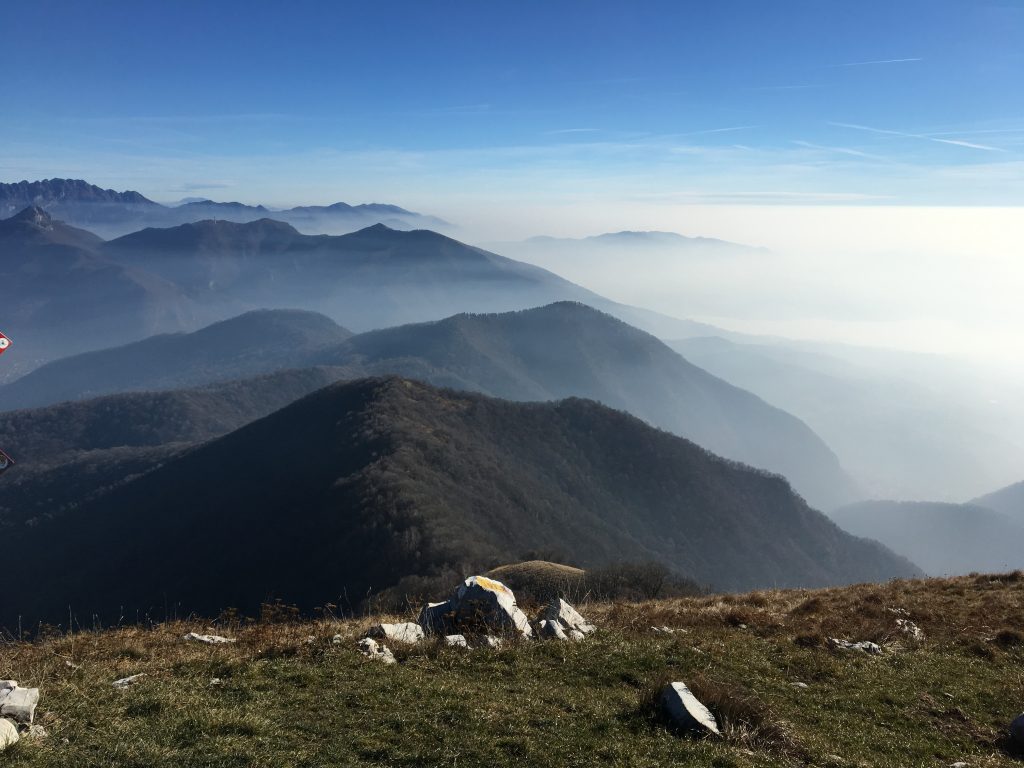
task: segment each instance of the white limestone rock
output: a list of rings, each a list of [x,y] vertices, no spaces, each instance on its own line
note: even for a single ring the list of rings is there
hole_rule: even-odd
[[[924,633],[918,626],[908,619],[902,618],[898,618],[896,621],[896,626],[903,634],[907,635],[913,639],[919,641],[924,639]]]
[[[518,608],[513,592],[501,582],[482,576],[471,576],[459,585],[450,599],[442,603],[429,603],[420,613],[418,623],[427,633],[450,634],[461,631],[475,633],[497,632],[517,635],[527,638],[533,638],[533,630],[526,615]]]
[[[882,649],[878,644],[868,641],[852,642],[852,641],[835,638],[829,638],[828,642],[830,647],[837,650],[847,650],[863,652],[872,655],[876,655],[881,653]]]
[[[503,638],[490,635],[486,635],[480,638],[480,646],[492,649],[501,649],[504,645],[504,640]]]
[[[468,648],[468,643],[466,637],[460,634],[446,635],[444,641],[446,646],[451,647]]]
[[[576,609],[563,599],[557,597],[544,611],[540,618],[545,620],[558,622],[564,630],[576,630],[586,635],[595,631],[596,627],[585,619]]]
[[[684,682],[674,682],[665,686],[661,695],[661,701],[662,705],[673,724],[684,730],[700,732],[706,734],[721,735],[717,722],[712,714],[693,694]]]
[[[425,638],[424,629],[417,623],[408,622],[404,623],[382,623],[370,628],[364,636],[372,638],[409,644],[416,644]]]
[[[193,633],[195,632],[189,632],[184,637],[184,639],[208,644],[224,644],[235,643],[236,639],[215,635]]]
[[[1010,730],[1011,739],[1018,748],[1024,749],[1024,713],[1022,713],[1011,723]]]
[[[380,644],[375,640],[371,638],[363,638],[358,643],[358,647],[361,653],[368,658],[374,660],[387,664],[396,664],[396,660],[391,650],[387,647]]]
[[[39,690],[35,688],[28,688],[16,687],[12,689],[6,689],[6,693],[0,699],[0,716],[11,719],[19,723],[29,724],[33,722],[35,710],[39,700]]]
[[[141,673],[117,680],[112,683],[112,686],[119,689],[126,689],[140,682],[142,678],[146,677],[146,673]]]
[[[0,752],[6,749],[19,741],[19,735],[17,726],[11,721],[6,719],[0,718]]]
[[[541,639],[546,639],[566,641],[569,639],[561,625],[557,621],[542,619],[538,625],[538,634]]]

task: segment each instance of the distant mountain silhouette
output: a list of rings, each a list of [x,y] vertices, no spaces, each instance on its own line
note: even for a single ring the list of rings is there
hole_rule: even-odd
[[[459,315],[438,322],[403,326],[349,338],[326,317],[284,311],[251,313],[188,335],[160,336],[123,347],[85,354],[51,363],[0,390],[0,401],[5,409],[30,407],[113,392],[189,386],[288,367],[331,366],[343,377],[398,374],[432,383],[517,400],[555,400],[573,396],[590,398],[627,411],[724,456],[785,475],[813,505],[829,508],[855,499],[858,493],[827,446],[804,423],[690,364],[658,340],[606,314],[580,304],[560,303],[537,309],[503,314]]]
[[[1006,515],[1020,525],[1024,525],[1024,481],[1023,481],[975,499],[969,503],[989,508]]]
[[[987,508],[970,504],[957,504],[922,502],[871,501],[854,504],[838,510],[829,516],[844,529],[855,535],[875,539],[896,552],[912,560],[932,576],[963,574],[974,572],[1003,572],[1024,568],[1024,529],[1005,515]]]
[[[394,205],[372,204],[351,205],[344,203],[322,206],[303,206],[291,209],[273,211],[261,205],[249,205],[237,202],[217,202],[205,199],[191,200],[176,206],[161,205],[134,191],[120,192],[105,190],[81,180],[54,179],[0,185],[0,218],[7,217],[27,206],[36,205],[49,211],[54,217],[91,230],[105,237],[116,237],[146,227],[167,227],[209,219],[226,219],[237,222],[247,222],[270,216],[294,224],[310,234],[351,232],[381,221],[397,229],[444,228],[448,223],[435,217],[422,215]]]
[[[9,508],[0,493],[5,545],[33,564],[33,586],[0,604],[0,625],[41,620],[61,621],[71,607],[80,617],[159,616],[168,604],[180,615],[195,611],[210,616],[229,606],[253,613],[262,601],[275,596],[306,608],[392,586],[404,576],[462,567],[480,571],[542,547],[560,549],[584,566],[626,559],[655,558],[686,576],[726,588],[829,584],[915,575],[916,568],[874,543],[851,537],[799,500],[782,480],[718,458],[687,441],[652,428],[632,417],[583,399],[544,404],[511,403],[391,378],[332,385],[226,436],[179,452],[164,452],[148,470],[141,470],[138,451],[104,452],[98,486],[57,515]]]

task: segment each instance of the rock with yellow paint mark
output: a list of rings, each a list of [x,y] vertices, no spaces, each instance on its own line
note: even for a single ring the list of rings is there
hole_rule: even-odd
[[[527,638],[533,638],[533,630],[526,615],[518,608],[513,592],[505,585],[500,582],[480,576],[473,576],[466,579],[457,589],[451,601],[454,611],[454,621],[459,629],[476,629],[481,632],[497,630],[504,633],[517,634]]]

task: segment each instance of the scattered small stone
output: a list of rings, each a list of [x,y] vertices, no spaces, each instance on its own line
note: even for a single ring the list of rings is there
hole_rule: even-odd
[[[494,649],[500,649],[504,644],[503,638],[490,635],[486,635],[481,638],[481,646]]]
[[[951,764],[950,768],[967,768],[968,763],[961,761],[957,762],[955,762]]]
[[[570,640],[577,641],[581,641],[585,639],[586,635],[582,631],[575,629],[570,629],[567,634]]]
[[[16,687],[12,688],[4,688],[0,693],[0,715],[20,723],[32,724],[34,717],[34,713],[39,700],[39,689]]]
[[[344,639],[341,634],[335,634],[331,640],[332,644],[338,645],[342,643]]]
[[[146,677],[146,673],[141,673],[117,680],[112,683],[113,687],[121,689],[126,689],[139,682],[142,678]]]
[[[22,735],[22,738],[33,741],[41,741],[49,737],[47,730],[42,725],[32,724],[25,731]]]
[[[371,638],[363,638],[358,642],[358,646],[361,653],[368,658],[388,664],[393,664],[397,661],[389,648],[380,644],[375,640]]]
[[[852,642],[852,641],[835,638],[829,638],[828,642],[830,647],[837,650],[850,650],[859,651],[873,655],[882,653],[882,648],[876,643],[869,641]]]
[[[909,618],[910,612],[903,608],[898,607],[894,608],[888,608],[887,610],[891,613],[905,618]]]
[[[896,625],[899,630],[910,637],[915,640],[924,640],[924,633],[919,627],[908,619],[902,618],[898,618],[896,621]]]
[[[738,628],[742,630],[746,630],[748,627],[748,625],[744,623],[740,623],[738,626]]]
[[[571,605],[563,599],[557,597],[547,607],[538,619],[557,622],[565,630],[576,630],[586,635],[595,631],[596,627],[590,623]]]
[[[556,621],[543,619],[539,622],[538,629],[538,634],[542,639],[546,639],[567,641],[568,637],[561,624]]]
[[[219,687],[223,685],[223,680],[218,677],[213,677],[209,682],[209,686],[214,687]]]
[[[19,735],[17,726],[9,720],[0,718],[0,751],[2,751],[19,741]]]
[[[368,630],[365,636],[373,638],[409,644],[416,644],[425,638],[424,630],[419,624],[410,622],[393,624],[387,623],[378,624]]]
[[[690,630],[682,628],[671,628],[667,626],[656,627],[652,625],[651,630],[656,633],[663,634],[688,634]]]
[[[684,682],[674,682],[666,685],[661,694],[661,703],[667,714],[676,726],[685,730],[721,735],[720,731],[713,715],[693,694]]]
[[[809,687],[807,683],[803,682],[792,682],[790,686],[801,689],[808,689]]]
[[[1024,713],[1022,713],[1013,721],[1010,727],[1010,735],[1017,747],[1024,749]]]
[[[236,639],[215,635],[193,633],[195,632],[189,632],[184,637],[184,639],[209,644],[222,644],[235,643]]]
[[[460,634],[446,635],[444,639],[446,646],[453,647],[468,648],[468,643],[466,637]]]

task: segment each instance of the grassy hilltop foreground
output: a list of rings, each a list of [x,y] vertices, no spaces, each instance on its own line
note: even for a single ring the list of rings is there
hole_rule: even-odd
[[[8,766],[592,766],[753,766],[786,765],[845,766],[1020,766],[1021,760],[1003,734],[1024,704],[1024,573],[1005,575],[907,581],[820,590],[769,591],[635,603],[586,604],[579,606],[601,629],[582,643],[543,642],[512,644],[500,650],[442,648],[429,643],[394,650],[400,663],[388,666],[362,657],[354,645],[364,628],[382,618],[218,624],[214,630],[238,639],[231,645],[209,646],[183,640],[186,631],[208,631],[208,625],[181,623],[95,632],[0,646],[0,675],[42,689],[36,720],[49,732],[42,740],[23,740],[1,756]],[[669,732],[652,702],[659,686],[670,679],[686,681],[719,719],[725,739],[704,741]],[[828,649],[826,637],[876,641],[885,649],[878,655]],[[925,634],[916,640],[898,628],[895,619],[908,616]],[[146,675],[122,691],[112,681],[136,674]]]

